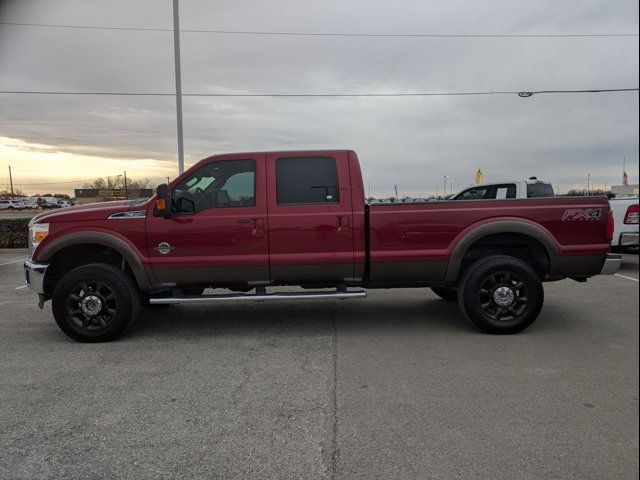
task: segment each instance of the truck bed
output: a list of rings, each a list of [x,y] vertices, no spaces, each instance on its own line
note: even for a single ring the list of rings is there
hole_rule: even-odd
[[[510,223],[515,232],[526,234],[537,233],[536,238],[547,250],[557,270],[565,269],[564,276],[581,275],[591,270],[598,272],[610,247],[606,237],[607,220],[610,207],[606,197],[561,197],[559,198],[431,202],[404,204],[377,204],[368,206],[370,277],[371,281],[432,281],[445,280],[450,263],[456,263],[456,248],[470,235],[477,238],[488,233],[499,224]],[[600,210],[598,218],[585,218],[581,213]],[[567,211],[578,211],[567,216]]]

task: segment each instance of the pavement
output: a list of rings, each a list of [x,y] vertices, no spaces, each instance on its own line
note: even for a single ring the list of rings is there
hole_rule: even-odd
[[[619,276],[596,277],[583,284],[569,280],[545,284],[546,304],[539,319],[526,331],[514,336],[491,336],[471,328],[456,307],[424,289],[374,290],[363,300],[177,306],[145,310],[120,341],[103,344],[78,344],[66,338],[54,323],[49,302],[39,311],[34,294],[21,287],[23,250],[0,250],[0,479],[91,478],[372,479],[376,478],[487,479],[626,479],[638,477],[638,304],[638,256],[625,256],[625,265]]]

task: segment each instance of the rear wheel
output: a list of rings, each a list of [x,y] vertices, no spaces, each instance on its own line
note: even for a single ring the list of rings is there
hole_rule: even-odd
[[[479,260],[469,267],[461,280],[458,295],[459,304],[463,312],[472,323],[486,332],[497,334],[512,334],[524,330],[536,320],[542,308],[544,300],[544,292],[541,280],[533,268],[522,260],[508,256],[491,256]]]
[[[113,340],[122,334],[132,319],[136,317],[140,301],[137,286],[126,273],[111,265],[105,264],[88,264],[74,269],[64,275],[56,285],[52,298],[52,309],[56,322],[65,334],[78,342],[101,342]]]
[[[431,287],[431,290],[437,295],[443,299],[447,301],[457,301],[458,297],[458,290],[457,286],[447,286],[443,287]]]

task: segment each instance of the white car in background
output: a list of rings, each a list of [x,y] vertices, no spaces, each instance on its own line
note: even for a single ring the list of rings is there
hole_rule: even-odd
[[[23,200],[26,209],[37,209],[38,205],[37,198],[33,197],[28,197]]]
[[[26,208],[23,202],[19,201],[20,200],[4,199],[0,199],[0,210],[22,210]]]
[[[479,200],[510,199],[543,198],[555,197],[555,193],[551,183],[538,180],[536,176],[531,178],[519,181],[513,181],[477,184],[464,189],[452,196],[450,200]]]
[[[639,197],[624,197],[622,198],[615,198],[610,200],[615,222],[614,227],[614,234],[612,242],[612,249],[619,250],[626,248],[639,247]]]

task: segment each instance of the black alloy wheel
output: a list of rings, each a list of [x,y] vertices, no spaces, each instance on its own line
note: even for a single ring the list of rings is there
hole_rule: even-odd
[[[474,325],[489,333],[498,334],[512,334],[524,330],[536,320],[544,304],[544,292],[541,280],[532,266],[518,258],[501,255],[495,255],[478,260],[465,271],[459,284],[458,299],[461,310]]]
[[[100,342],[113,340],[122,334],[131,320],[136,317],[140,304],[140,294],[137,286],[131,277],[124,271],[110,264],[96,263],[79,266],[63,275],[57,283],[52,296],[52,310],[57,324],[66,335],[79,342]]]
[[[100,281],[84,281],[77,284],[72,290],[68,297],[67,306],[67,312],[69,317],[78,327],[89,330],[95,330],[107,328],[116,316],[118,304],[116,296],[110,286]]]
[[[498,321],[509,321],[521,315],[525,309],[528,302],[526,285],[516,274],[506,271],[502,271],[491,275],[485,279],[479,291],[480,302],[482,310],[489,316]]]

